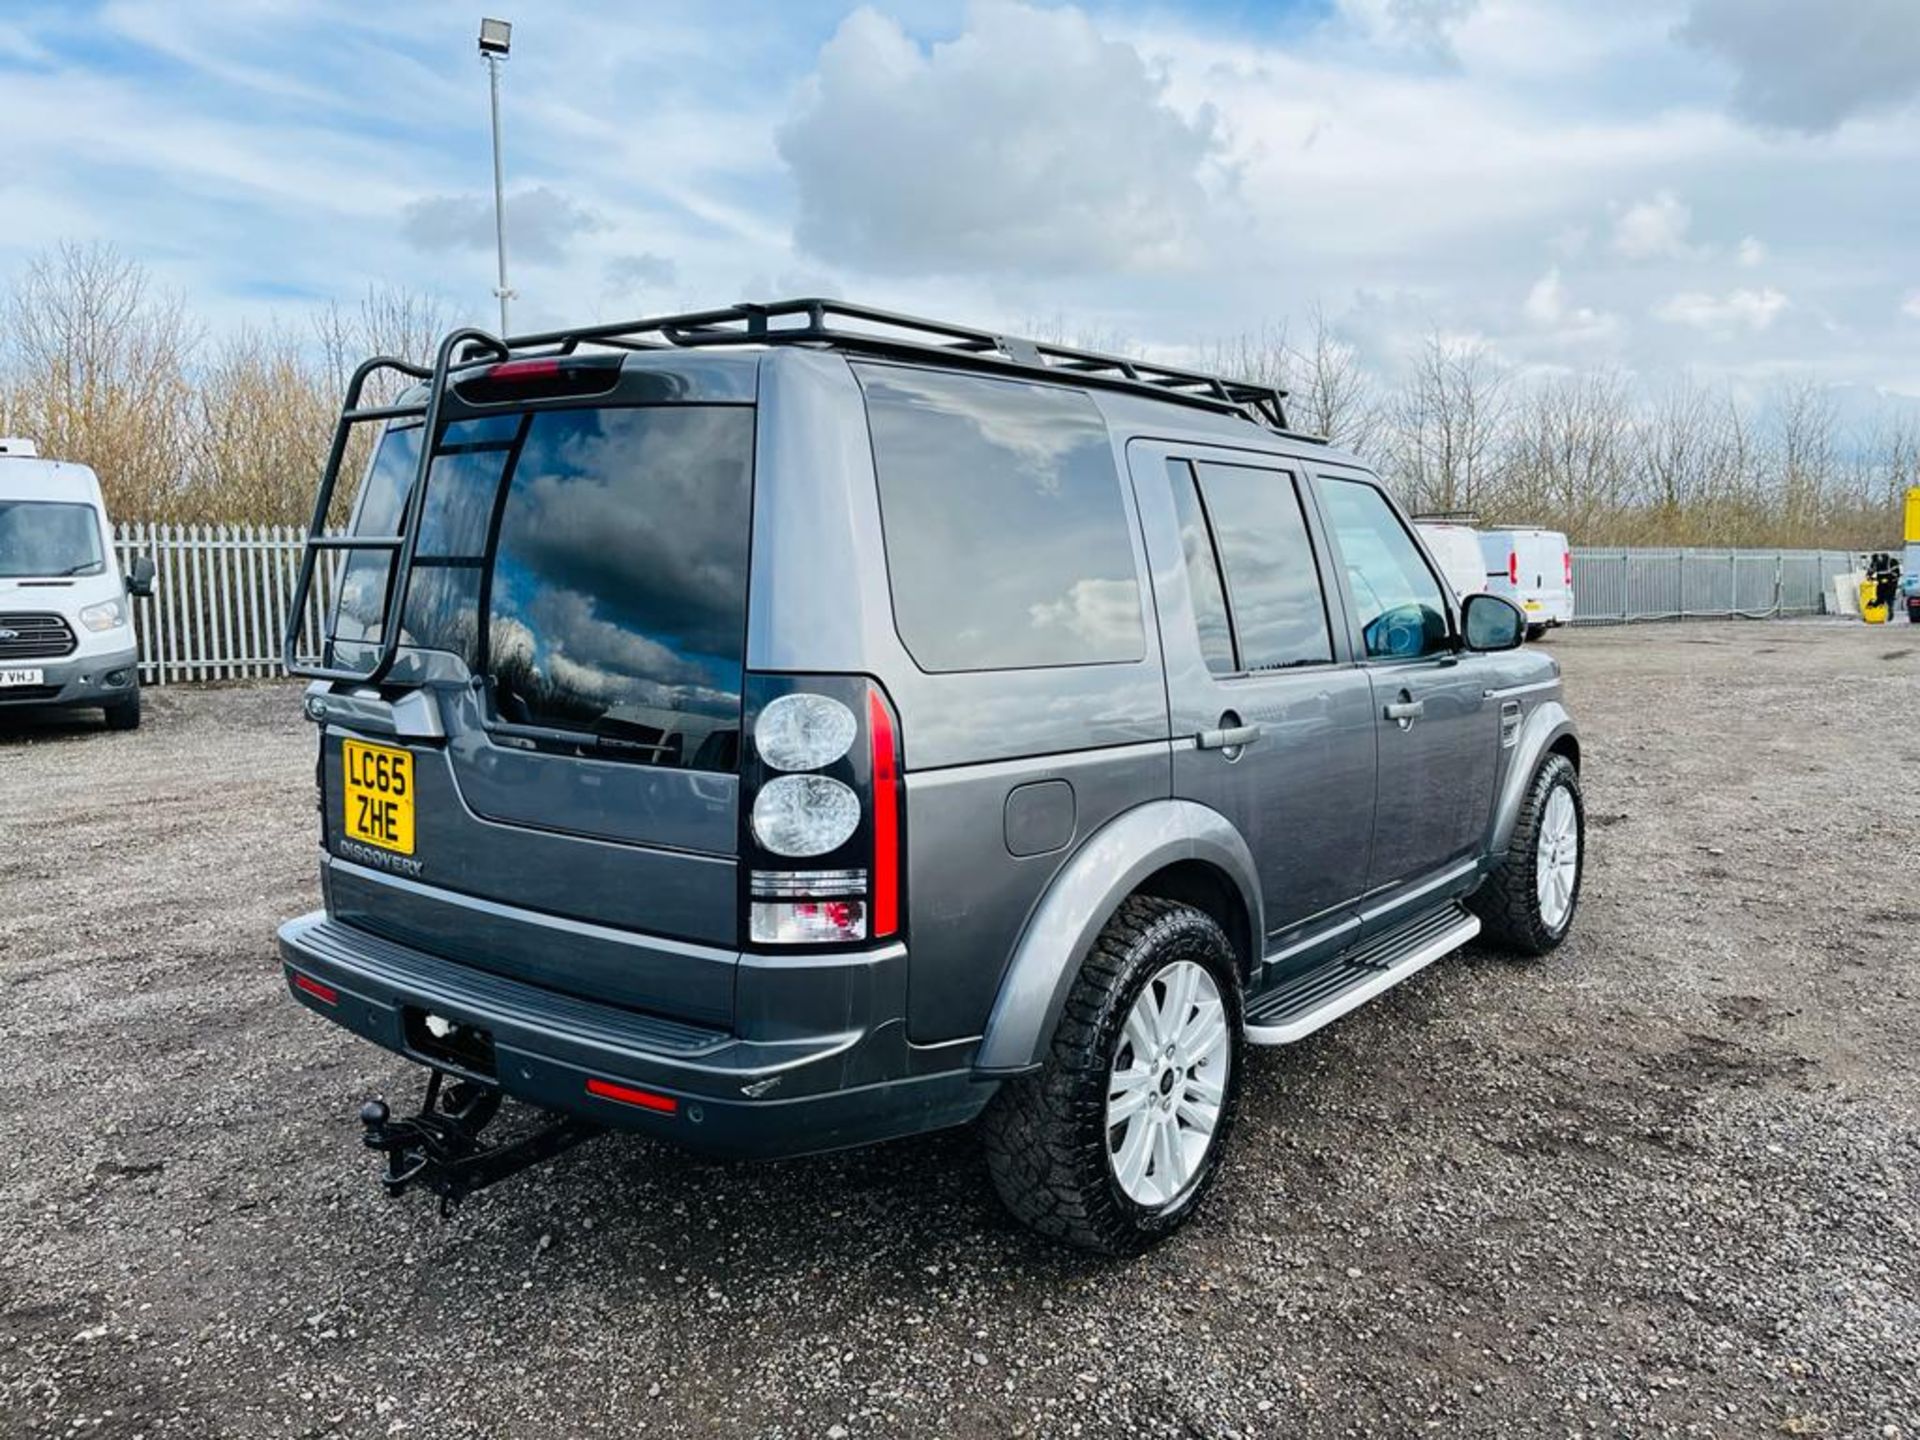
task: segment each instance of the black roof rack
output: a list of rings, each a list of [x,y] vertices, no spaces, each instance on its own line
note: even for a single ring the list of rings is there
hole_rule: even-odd
[[[1073,380],[1102,388],[1131,391],[1241,415],[1268,428],[1288,433],[1284,390],[1122,356],[1105,354],[822,298],[801,298],[511,337],[504,344],[517,357],[527,353],[570,354],[583,344],[634,350],[772,344],[816,345],[863,354],[925,360],[1024,375]],[[489,347],[481,347],[476,359],[496,353]]]
[[[1143,395],[1239,416],[1288,435],[1283,390],[1158,364],[999,334],[821,298],[805,298],[501,338],[467,327],[444,336],[429,368],[390,357],[369,358],[352,375],[315,501],[283,636],[283,659],[289,674],[327,681],[378,685],[394,665],[401,645],[401,627],[393,621],[396,597],[405,596],[414,564],[433,445],[423,444],[400,520],[392,535],[332,534],[325,529],[353,425],[420,420],[429,435],[438,435],[444,398],[456,371],[470,364],[569,355],[584,345],[631,351],[747,345],[795,344],[1073,383]],[[336,665],[329,639],[312,660],[298,653],[320,556],[349,557],[360,552],[387,556],[380,638],[368,665]],[[414,383],[392,404],[362,405],[366,384],[384,371]]]

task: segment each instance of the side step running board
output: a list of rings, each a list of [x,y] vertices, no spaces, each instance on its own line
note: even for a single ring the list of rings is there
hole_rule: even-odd
[[[1481,921],[1457,903],[1451,903],[1370,940],[1255,997],[1248,1005],[1244,1032],[1250,1044],[1277,1045],[1296,1043],[1472,940],[1481,930]]]

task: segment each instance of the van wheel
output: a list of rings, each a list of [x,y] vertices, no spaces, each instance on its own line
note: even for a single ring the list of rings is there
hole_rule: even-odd
[[[1214,1181],[1235,1113],[1242,1066],[1241,995],[1235,952],[1218,923],[1197,909],[1165,899],[1139,896],[1128,899],[1103,929],[1074,984],[1042,1070],[1005,1083],[982,1119],[986,1153],[993,1184],[1010,1211],[1033,1230],[1083,1249],[1110,1254],[1136,1253],[1172,1233],[1192,1214]]]
[[[1565,756],[1550,753],[1536,772],[1520,811],[1506,857],[1466,903],[1482,920],[1488,939],[1498,947],[1529,956],[1542,956],[1557,948],[1569,932],[1578,906],[1584,869],[1584,810],[1577,770]]]
[[[1526,643],[1537,643],[1544,637],[1548,629],[1546,625],[1531,624],[1526,627],[1525,637]]]
[[[107,705],[104,709],[106,728],[116,731],[130,731],[139,728],[141,721],[141,705],[140,694],[137,688],[129,697]]]

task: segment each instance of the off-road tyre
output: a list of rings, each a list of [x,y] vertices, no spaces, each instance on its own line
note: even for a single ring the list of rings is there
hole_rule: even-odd
[[[989,1173],[1002,1201],[1017,1219],[1039,1233],[1083,1250],[1112,1255],[1137,1254],[1173,1233],[1195,1212],[1215,1181],[1233,1124],[1244,1062],[1241,984],[1233,945],[1217,923],[1202,911],[1170,900],[1136,895],[1125,901],[1100,933],[1068,997],[1046,1060],[1038,1072],[1005,1082],[983,1117],[982,1130]],[[1229,1040],[1228,1078],[1210,1150],[1185,1189],[1158,1208],[1143,1207],[1120,1190],[1110,1162],[1106,1107],[1110,1072],[1126,1019],[1141,990],[1166,966],[1181,959],[1203,965],[1215,980],[1226,1010]]]
[[[1576,768],[1567,757],[1554,752],[1543,759],[1527,789],[1505,858],[1466,903],[1482,921],[1485,940],[1494,948],[1530,957],[1544,956],[1563,943],[1577,917],[1586,856],[1583,801]],[[1578,859],[1571,902],[1559,926],[1551,926],[1543,916],[1539,897],[1540,831],[1552,794],[1564,788],[1572,799]]]
[[[141,723],[141,704],[140,693],[137,688],[127,697],[104,706],[105,728],[115,731],[130,731],[138,729]]]

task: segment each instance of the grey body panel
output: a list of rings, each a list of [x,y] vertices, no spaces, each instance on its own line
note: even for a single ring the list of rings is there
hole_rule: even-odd
[[[1225,817],[1190,801],[1167,799],[1129,810],[1089,837],[1057,877],[1021,935],[998,992],[975,1065],[983,1075],[1014,1075],[1031,1069],[1044,1055],[1076,973],[1117,903],[1157,871],[1180,862],[1196,861],[1214,868],[1228,878],[1254,922],[1252,934],[1262,934],[1260,884],[1254,859],[1241,835]]]
[[[521,910],[719,946],[735,946],[737,865],[731,856],[699,855],[490,820],[472,811],[462,797],[453,742],[445,746],[412,745],[416,793],[416,842],[413,856],[374,861],[390,872],[460,895],[494,900]],[[351,733],[330,725],[324,740],[322,775],[325,796],[342,794],[342,743]],[[341,833],[338,803],[325,805],[325,841],[330,854],[359,863],[368,862],[370,849],[349,840]],[[551,955],[546,981],[567,989],[568,945],[557,931],[545,939]],[[457,910],[445,916],[444,943],[457,947],[461,937]],[[662,995],[663,1007],[671,1014],[672,995]],[[378,743],[392,743],[390,736],[367,736]]]
[[[914,951],[909,990],[910,1037],[917,1043],[981,1034],[1010,956],[1036,906],[1068,862],[1071,844],[1101,830],[1111,819],[1168,794],[1168,752],[1164,742],[909,773],[907,781],[909,919]],[[1024,856],[1011,853],[1005,842],[1009,799],[1036,782],[1071,787],[1075,832],[1067,844]]]

